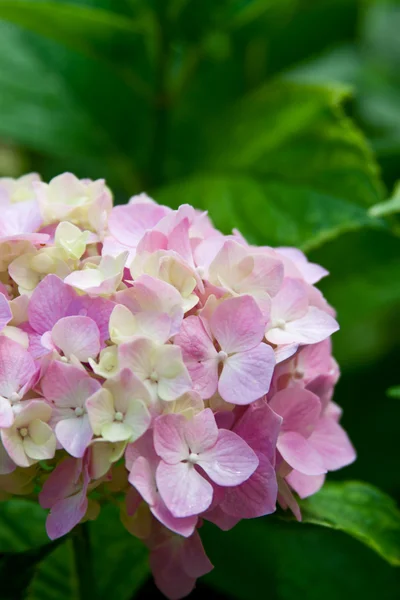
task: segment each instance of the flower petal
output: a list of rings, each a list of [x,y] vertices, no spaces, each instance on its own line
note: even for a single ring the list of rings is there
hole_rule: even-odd
[[[209,407],[196,415],[190,420],[186,422],[184,432],[185,438],[191,452],[198,454],[204,452],[215,445],[218,437],[218,430],[212,410]]]
[[[210,320],[211,331],[223,350],[227,353],[242,352],[249,350],[260,344],[264,336],[265,326],[264,318],[254,298],[248,295],[238,296],[239,297],[230,298],[218,305]]]
[[[212,500],[213,490],[211,484],[200,475],[190,463],[168,464],[161,460],[156,472],[157,486],[161,496],[167,507],[175,517],[187,517],[193,515],[199,514],[207,509],[210,505]]]
[[[268,392],[275,364],[275,357],[272,348],[266,344],[262,343],[250,350],[231,355],[225,361],[218,385],[218,392],[225,401],[240,405],[246,405],[260,398]]]
[[[212,480],[219,485],[224,486],[234,486],[239,485],[248,479],[255,471],[259,463],[257,456],[244,440],[232,431],[224,430],[219,430],[218,439],[215,445],[210,449],[200,454],[198,463]]]
[[[189,449],[185,437],[185,428],[186,420],[182,415],[176,414],[167,414],[156,418],[154,425],[154,446],[157,453],[164,461],[170,464],[175,464],[189,457]]]
[[[60,420],[55,427],[55,433],[58,440],[66,451],[74,457],[79,458],[83,457],[85,451],[89,444],[93,434],[88,415],[83,415],[80,417],[76,417]]]
[[[61,351],[68,357],[74,356],[79,360],[83,362],[87,362],[89,358],[95,358],[100,351],[100,332],[95,322],[88,317],[80,316],[71,316],[60,319],[54,326],[52,330],[52,340]]]
[[[288,431],[279,436],[277,448],[285,461],[293,468],[306,475],[319,475],[327,472],[324,466],[323,461],[318,452],[312,446],[308,440],[298,433],[293,431]]]

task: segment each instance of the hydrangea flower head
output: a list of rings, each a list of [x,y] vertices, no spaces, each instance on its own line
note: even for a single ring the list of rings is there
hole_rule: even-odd
[[[338,329],[334,311],[314,285],[329,273],[295,248],[258,248],[249,244],[237,230],[226,237],[214,227],[207,214],[185,204],[176,211],[156,203],[144,193],[131,198],[125,206],[112,207],[112,195],[103,180],[91,181],[66,173],[45,184],[35,173],[18,179],[0,179],[0,469],[2,492],[36,495],[41,506],[49,511],[46,527],[51,540],[64,536],[83,520],[95,517],[111,495],[120,506],[122,524],[149,547],[151,565],[157,585],[171,600],[189,594],[198,578],[212,569],[201,542],[201,525],[206,519],[226,531],[242,520],[273,514],[278,504],[302,519],[297,497],[303,498],[319,491],[328,471],[339,469],[355,460],[355,452],[340,422],[341,410],[331,399],[340,372],[331,352],[330,336]],[[17,474],[21,485],[9,481]],[[35,486],[29,469],[35,469]]]

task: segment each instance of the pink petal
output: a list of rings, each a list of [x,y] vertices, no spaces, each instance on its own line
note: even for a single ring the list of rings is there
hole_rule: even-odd
[[[142,275],[135,280],[131,288],[117,293],[115,296],[116,301],[123,304],[129,308],[134,314],[143,311],[149,311],[168,314],[172,321],[171,330],[171,335],[178,333],[183,319],[182,299],[180,293],[170,284],[147,275]]]
[[[112,236],[119,242],[127,246],[136,247],[146,230],[151,229],[166,215],[166,208],[153,203],[138,203],[136,204],[130,204],[123,206],[117,206],[113,208],[108,221],[109,230]]]
[[[141,455],[140,457],[135,460],[132,466],[128,479],[130,484],[135,487],[145,501],[151,506],[156,504],[158,496],[155,479],[155,471],[149,461]]]
[[[86,490],[83,489],[74,495],[59,501],[52,507],[46,521],[46,530],[48,535],[51,540],[55,540],[71,531],[82,519],[85,515],[87,509],[88,503],[86,495]]]
[[[56,468],[52,471],[45,482],[39,495],[39,502],[42,508],[50,508],[64,498],[76,492],[80,488],[76,486],[82,470],[82,461],[71,458],[66,458],[57,464]]]
[[[319,399],[316,395],[309,391],[297,386],[298,387],[287,388],[276,393],[270,401],[269,404],[273,411],[283,418],[283,422],[282,427],[283,431],[296,431],[304,437],[309,437],[317,423],[321,412],[321,404]]]
[[[83,407],[87,399],[101,387],[100,383],[91,377],[83,370],[72,365],[66,364],[59,361],[53,361],[47,370],[41,382],[42,392],[46,399],[52,402],[59,408],[72,408]]]
[[[155,518],[166,527],[170,530],[184,537],[188,537],[192,535],[195,529],[198,519],[197,515],[180,518],[174,517],[165,504],[159,496],[155,505],[150,509]]]
[[[87,362],[89,358],[95,358],[100,351],[100,332],[95,322],[88,317],[78,316],[72,316],[60,319],[54,326],[52,330],[52,340],[56,345],[67,357],[74,356],[79,360],[83,362]]]
[[[274,412],[268,404],[264,403],[261,407],[257,408],[249,407],[234,428],[234,432],[242,438],[257,454],[262,453],[274,465],[276,445],[282,422],[282,418]]]
[[[310,475],[305,475],[293,469],[285,478],[291,487],[295,490],[299,497],[303,499],[310,496],[319,491],[324,483],[325,479],[325,474],[316,475],[312,476]]]
[[[84,416],[64,419],[59,421],[55,427],[55,433],[57,438],[65,450],[74,457],[79,458],[83,457],[85,451],[89,444],[93,434],[87,414],[83,415]]]
[[[246,352],[239,352],[228,357],[225,362],[223,368],[219,381],[218,390],[221,396],[225,401],[240,405],[246,405],[258,399],[268,392],[275,364],[275,360],[274,353],[271,347],[266,344],[262,343],[256,347]]]
[[[30,382],[36,371],[34,362],[30,355],[21,345],[5,336],[0,336],[0,395],[9,398],[15,393],[19,392],[21,388]]]
[[[308,306],[308,302],[307,285],[298,279],[286,278],[280,290],[274,298],[273,298],[271,310],[271,318],[272,322],[277,319],[283,319],[286,321],[290,321],[301,318],[306,314]]]
[[[265,323],[263,316],[255,300],[250,296],[245,295],[227,299],[218,306],[214,312],[210,320],[211,331],[225,353],[242,352],[252,349],[260,343],[264,337]]]
[[[42,334],[49,330],[63,317],[69,314],[68,310],[72,302],[76,296],[75,292],[58,277],[51,274],[45,277],[39,284],[32,295],[28,310],[29,322],[35,331]]]
[[[336,320],[329,314],[313,306],[310,306],[305,316],[289,323],[286,324],[286,331],[289,337],[290,335],[292,340],[302,344],[313,344],[323,341],[339,329],[339,326]]]
[[[186,517],[202,513],[210,506],[212,500],[213,490],[212,486],[195,469],[190,463],[167,464],[162,460],[157,468],[156,475],[157,486],[161,496],[167,507],[175,517]]]
[[[320,455],[324,465],[327,470],[337,470],[352,463],[356,458],[356,453],[345,431],[334,419],[327,417],[322,417],[319,421],[309,440],[311,444]]]
[[[105,298],[85,296],[80,296],[70,305],[70,315],[76,315],[89,317],[96,323],[99,329],[101,341],[103,342],[109,338],[109,322],[110,316],[115,305],[115,303]]]
[[[253,450],[238,435],[231,431],[225,430],[219,430],[218,439],[215,445],[210,449],[200,454],[198,463],[215,483],[224,487],[239,485],[245,481],[253,474],[257,467],[259,462],[257,457]]]
[[[11,321],[12,317],[12,313],[7,298],[3,295],[5,294],[0,293],[0,331],[2,331],[5,326]]]
[[[278,487],[274,468],[268,459],[261,454],[257,454],[259,461],[259,466],[247,481],[236,487],[226,489],[225,496],[221,504],[221,508],[229,515],[239,518],[254,518],[263,516],[274,512],[276,508],[276,504]]]
[[[323,461],[318,452],[312,446],[308,440],[298,433],[293,431],[288,431],[279,436],[277,448],[285,461],[293,468],[307,475],[319,475],[327,472],[324,466]]]
[[[157,453],[165,462],[172,464],[185,460],[189,457],[189,449],[185,437],[185,428],[186,420],[182,415],[176,414],[167,414],[156,418],[154,425],[154,446]]]
[[[188,446],[189,446],[190,452],[198,454],[204,452],[216,444],[218,436],[218,430],[212,410],[207,408],[196,415],[190,420],[185,423],[184,435]]]
[[[0,395],[0,428],[6,428],[11,427],[14,421],[14,415],[10,401]]]
[[[281,248],[276,248],[277,252],[283,256],[289,259],[298,270],[301,275],[307,283],[312,284],[316,283],[321,279],[329,274],[324,268],[317,264],[309,262],[304,254],[296,248],[288,247],[279,247]],[[288,273],[285,265],[285,275],[291,277],[296,276],[292,273]]]

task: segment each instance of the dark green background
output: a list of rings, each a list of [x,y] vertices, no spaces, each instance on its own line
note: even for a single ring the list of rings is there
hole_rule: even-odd
[[[358,451],[357,463],[328,477],[332,479],[363,479],[400,499],[400,401],[386,396],[386,389],[400,383],[399,335],[400,331],[400,260],[397,216],[371,225],[365,208],[388,197],[400,173],[400,2],[339,0],[78,0],[68,3],[60,0],[58,17],[45,12],[37,17],[25,11],[16,17],[0,6],[0,66],[0,175],[16,175],[35,169],[47,179],[68,169],[83,177],[106,177],[119,203],[143,189],[173,206],[185,202],[206,207],[223,230],[236,226],[258,244],[298,244],[309,251],[309,258],[326,266],[332,275],[319,286],[337,310],[341,329],[334,337],[334,351],[343,373],[334,399],[344,407],[343,422]],[[284,524],[271,519],[243,523],[226,534],[207,524],[204,529],[205,547],[216,567],[195,592],[197,598],[212,596],[208,586],[229,597],[244,599],[277,598],[394,600],[399,597],[399,573],[369,549],[342,533],[313,526]],[[39,600],[76,598],[70,546],[61,546],[51,556],[51,564],[38,567],[28,597]],[[127,600],[146,578],[145,557],[126,557],[102,585],[101,597]],[[137,31],[122,31],[108,21],[92,27],[69,9],[71,4],[104,9],[133,20]],[[98,565],[99,578],[108,559],[126,553],[132,540],[102,514],[103,528],[114,531],[103,542],[103,562]],[[341,105],[357,126],[348,131]],[[0,542],[7,516],[0,518]],[[154,591],[148,586],[141,592],[143,597]],[[10,597],[0,588],[0,598]],[[0,548],[7,551],[7,537]],[[44,4],[33,0],[25,5]]]

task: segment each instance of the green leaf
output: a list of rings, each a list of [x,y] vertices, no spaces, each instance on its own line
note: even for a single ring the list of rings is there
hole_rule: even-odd
[[[149,569],[147,559],[147,550],[141,541],[133,537],[125,530],[120,521],[118,509],[113,505],[107,505],[102,508],[99,518],[95,521],[88,523],[90,532],[91,559],[93,564],[94,576],[97,591],[96,600],[130,600],[134,594],[142,585],[149,575]],[[72,539],[68,539],[64,543],[42,561],[38,567],[29,589],[28,600],[54,600],[54,589],[57,588],[57,600],[75,600],[78,596],[79,584]]]
[[[301,502],[302,513],[304,522],[316,524],[346,532],[373,549],[391,564],[400,566],[400,512],[394,500],[384,493],[369,484],[358,482],[349,481],[341,483],[327,483],[320,492]]]
[[[229,597],[245,600],[266,597],[270,600],[292,600],[297,597],[309,600],[353,600],[358,597],[364,600],[397,600],[400,579],[400,570],[394,569],[369,549],[341,532],[306,524],[290,523],[267,517],[263,519],[242,521],[230,531],[224,532],[207,523],[201,529],[201,534],[207,554],[214,565],[214,570],[203,580]]]
[[[25,593],[35,573],[35,569],[38,563],[42,560],[57,546],[59,542],[53,542],[45,545],[39,548],[19,553],[8,553],[3,556],[0,561],[0,577],[2,584],[1,596],[2,600],[21,600],[26,597]]]
[[[400,212],[400,182],[398,182],[393,193],[392,197],[388,200],[377,204],[373,206],[369,209],[369,214],[373,217],[383,217],[398,213]]]
[[[207,128],[202,140],[195,140],[184,149],[199,166],[199,173],[173,182],[165,188],[155,192],[156,199],[174,206],[186,202],[208,209],[216,224],[226,232],[233,226],[243,229],[243,233],[259,244],[292,244],[309,250],[345,231],[369,225],[381,226],[380,222],[367,214],[367,207],[380,201],[382,192],[376,164],[364,138],[344,113],[341,105],[348,91],[339,87],[303,86],[281,81],[265,87],[243,100],[228,113]]]
[[[128,533],[120,521],[118,509],[113,505],[108,505],[103,507],[99,518],[91,524],[91,542],[94,553],[93,558],[94,573],[100,595],[98,600],[129,600],[149,576],[148,555],[147,550],[142,542]]]
[[[391,398],[400,399],[400,386],[396,386],[389,388],[387,391],[387,396]]]
[[[26,600],[53,600],[55,596],[55,590],[57,590],[57,600],[77,600],[79,589],[74,560],[73,549],[71,540],[65,540],[62,544],[54,549],[37,567],[33,578],[29,586]]]
[[[46,512],[35,502],[14,497],[10,500],[0,503],[0,552],[8,553],[15,552],[19,553],[48,544],[49,540],[45,528]]]
[[[317,192],[310,187],[269,181],[268,178],[255,178],[245,175],[222,176],[205,174],[187,178],[158,190],[155,194],[157,201],[176,208],[186,201],[201,209],[208,210],[215,225],[225,233],[230,233],[233,228],[238,228],[249,241],[260,244],[300,246],[304,250],[310,250],[343,233],[366,226],[380,227],[380,223],[369,216],[363,208],[328,194]]]
[[[0,19],[6,20],[46,37],[53,39],[90,56],[103,56],[105,51],[110,49],[108,43],[117,41],[121,37],[127,37],[145,31],[148,24],[146,20],[136,21],[110,11],[73,4],[66,4],[54,1],[6,0],[0,0]]]

